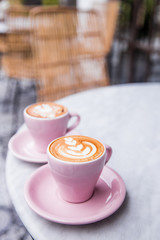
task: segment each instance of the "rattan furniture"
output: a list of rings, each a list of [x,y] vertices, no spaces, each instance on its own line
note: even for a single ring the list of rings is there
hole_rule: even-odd
[[[33,79],[35,78],[34,69],[34,64],[32,52],[31,47],[31,29],[30,25],[29,12],[31,9],[30,7],[22,6],[12,6],[7,10],[6,15],[6,23],[7,29],[6,40],[6,49],[5,54],[2,60],[2,67],[9,78],[14,78],[19,80],[24,79]]]
[[[108,30],[113,26],[108,24],[108,29],[104,28],[102,16],[98,11],[84,11],[76,9],[72,9],[49,7],[51,8],[36,7],[30,13],[32,28],[32,34],[33,50],[35,58],[35,67],[37,71],[37,96],[37,101],[51,100],[55,100],[68,95],[74,93],[91,88],[109,85],[110,81],[109,79],[105,57],[108,53],[111,45],[111,41],[113,37],[113,30]],[[113,20],[113,17],[110,12],[110,16]],[[113,27],[114,29],[115,27],[115,23]]]

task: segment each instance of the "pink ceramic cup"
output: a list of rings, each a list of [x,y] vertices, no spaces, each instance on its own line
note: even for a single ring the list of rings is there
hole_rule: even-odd
[[[72,162],[60,160],[56,158],[51,154],[49,149],[51,142],[48,147],[47,149],[48,161],[50,169],[55,180],[57,184],[58,190],[59,193],[63,200],[73,203],[80,203],[86,201],[92,197],[94,190],[96,184],[104,167],[109,160],[112,154],[112,149],[110,146],[106,145],[104,147],[104,153],[98,158],[94,160],[86,162]]]
[[[78,114],[74,113],[70,113],[68,112],[62,115],[55,118],[43,118],[33,117],[26,112],[27,106],[24,110],[24,119],[28,129],[34,141],[37,151],[44,153],[46,152],[48,144],[55,139],[65,135],[75,128],[76,128],[80,121],[80,117]],[[68,127],[68,123],[69,121],[72,117],[76,117],[77,118],[75,122],[74,122],[72,126]]]

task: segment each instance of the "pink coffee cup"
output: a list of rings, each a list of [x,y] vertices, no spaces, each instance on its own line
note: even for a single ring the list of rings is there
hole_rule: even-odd
[[[58,191],[60,195],[63,199],[64,200],[68,202],[77,203],[83,202],[89,199],[93,194],[95,186],[97,182],[104,167],[109,160],[112,154],[112,149],[111,147],[107,145],[103,145],[104,147],[104,151],[102,155],[94,160],[90,161],[80,162],[73,162],[60,160],[51,153],[50,146],[57,140],[53,140],[49,145],[47,149],[48,161],[50,169],[55,180],[57,184]],[[72,137],[74,136],[70,136],[68,137]]]
[[[25,122],[30,133],[34,141],[37,151],[44,153],[46,152],[48,144],[53,140],[62,136],[69,133],[72,130],[77,127],[80,121],[80,117],[78,114],[74,113],[69,113],[69,111],[68,111],[64,114],[55,118],[42,118],[34,117],[30,115],[26,112],[26,110],[29,106],[24,109],[24,116]],[[75,117],[76,119],[72,126],[68,127],[68,123],[70,119]]]

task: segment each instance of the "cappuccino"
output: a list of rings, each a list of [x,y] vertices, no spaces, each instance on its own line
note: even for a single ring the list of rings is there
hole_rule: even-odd
[[[55,118],[60,116],[68,112],[67,108],[61,105],[51,102],[42,102],[40,103],[36,103],[31,105],[26,109],[26,113],[31,116],[33,117],[40,118]]]
[[[65,136],[58,139],[57,139],[50,144],[49,148],[49,152],[56,158],[64,161],[73,162],[86,162],[91,161],[97,159],[102,156],[105,150],[104,145],[97,140],[90,137],[84,136],[74,135],[76,136]]]

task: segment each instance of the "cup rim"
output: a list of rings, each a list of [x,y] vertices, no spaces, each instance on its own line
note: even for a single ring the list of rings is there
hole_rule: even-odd
[[[101,141],[96,138],[91,137],[83,135],[67,135],[66,137],[80,136],[84,137],[88,137],[92,139],[96,140],[102,144],[104,148],[104,151],[102,155],[95,159],[90,161],[79,162],[65,161],[57,158],[50,153],[49,149],[51,144],[55,141],[61,138],[65,137],[66,136],[62,136],[58,138],[57,138],[50,142],[47,148],[47,154],[53,159],[60,163],[64,164],[75,165],[75,164],[77,165],[90,164],[97,161],[101,158],[106,154],[106,148],[105,146]]]
[[[41,118],[32,116],[28,114],[26,110],[31,106],[36,104],[37,103],[33,103],[29,105],[24,108],[24,115],[25,115],[30,118],[33,119],[35,119],[39,121],[47,121],[59,119],[64,117],[68,115],[69,113],[68,108],[65,106],[61,104],[53,102],[54,103],[61,106],[65,107],[67,111],[66,113],[61,115],[54,118],[55,117],[45,118]],[[44,103],[42,102],[36,102],[39,103]],[[50,101],[45,101],[48,102]],[[51,100],[50,102],[52,102]]]

